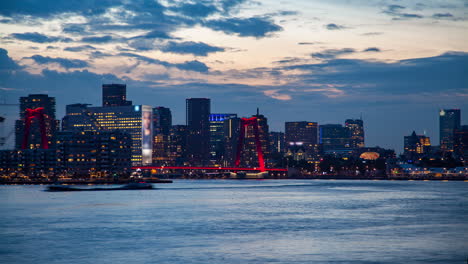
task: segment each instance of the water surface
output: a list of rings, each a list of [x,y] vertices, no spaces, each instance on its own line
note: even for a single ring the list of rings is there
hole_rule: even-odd
[[[468,182],[431,182],[292,180],[239,181],[225,180],[176,180],[173,184],[157,185],[157,190],[88,192],[43,192],[44,186],[0,186],[0,263],[240,263],[465,263],[468,253]]]

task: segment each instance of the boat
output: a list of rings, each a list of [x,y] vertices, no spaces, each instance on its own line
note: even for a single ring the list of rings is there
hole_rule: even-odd
[[[153,189],[153,187],[151,183],[143,182],[131,182],[120,187],[110,188],[84,188],[72,187],[67,185],[57,184],[51,185],[47,187],[46,191],[53,192],[58,192],[79,191],[104,191],[125,190],[142,190]]]

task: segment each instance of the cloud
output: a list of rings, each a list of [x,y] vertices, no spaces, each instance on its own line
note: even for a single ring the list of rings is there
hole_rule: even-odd
[[[90,45],[83,45],[79,46],[69,47],[64,48],[64,51],[75,52],[80,52],[88,50],[96,50],[96,48]]]
[[[8,51],[4,49],[0,48],[0,72],[14,70],[16,70],[21,68],[15,61],[8,56]]]
[[[73,39],[61,37],[49,36],[35,32],[29,32],[27,33],[16,33],[10,34],[10,37],[20,40],[31,41],[31,42],[40,43],[64,42],[71,42],[72,40]]]
[[[87,67],[90,65],[85,61],[77,59],[76,59],[54,58],[41,56],[42,55],[34,55],[30,57],[24,57],[30,59],[39,64],[45,64],[56,63],[63,67],[67,69],[72,68],[82,68]]]
[[[418,14],[406,13],[401,12],[406,9],[406,7],[399,5],[392,4],[394,5],[389,5],[384,9],[383,13],[394,17],[393,20],[399,20],[415,18],[423,18],[423,16]]]
[[[177,42],[171,41],[159,47],[161,51],[179,54],[192,54],[196,56],[206,56],[210,53],[221,52],[225,50],[224,48],[213,46],[211,46],[202,42],[195,42],[191,41],[185,42]]]
[[[108,36],[99,36],[87,37],[83,37],[81,40],[81,42],[90,43],[98,44],[111,42],[116,40],[111,36],[107,35]]]
[[[432,17],[438,19],[449,18],[453,18],[454,16],[450,13],[436,13],[432,15]]]
[[[320,52],[316,52],[311,54],[312,57],[320,59],[332,59],[337,57],[341,55],[349,54],[357,52],[355,51],[357,50],[350,48],[345,48],[341,49],[330,49],[324,50]]]
[[[325,28],[329,30],[338,30],[344,29],[348,28],[346,27],[345,26],[332,23],[325,25]]]
[[[368,33],[364,33],[360,35],[367,36],[372,36],[381,35],[384,33],[382,32],[366,32]]]
[[[300,45],[311,45],[324,44],[321,42],[300,42],[296,44]]]
[[[206,5],[202,3],[186,3],[179,6],[172,8],[171,9],[171,10],[182,14],[189,17],[206,17],[219,11],[215,6],[211,5]]]
[[[253,37],[260,38],[269,36],[271,33],[281,31],[283,28],[275,24],[270,17],[254,17],[250,18],[225,18],[207,21],[203,24],[207,27],[216,31],[221,31],[227,34],[232,34],[237,35],[243,37]]]
[[[381,52],[381,50],[379,48],[375,47],[370,47],[365,49],[364,48],[363,52]]]
[[[119,56],[123,56],[137,59],[137,60],[151,64],[162,65],[160,66],[169,67],[173,67],[182,70],[193,71],[198,72],[205,73],[209,71],[209,67],[205,64],[201,62],[196,60],[183,62],[184,63],[172,63],[165,61],[163,61],[140,55],[133,53],[125,52],[121,52],[123,53],[119,53]]]
[[[292,99],[291,95],[283,94],[278,93],[278,90],[266,90],[262,92],[265,94],[263,95],[265,95],[272,98],[277,100],[288,101]]]

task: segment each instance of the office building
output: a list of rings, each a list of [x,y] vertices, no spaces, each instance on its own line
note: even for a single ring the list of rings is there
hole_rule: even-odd
[[[220,162],[223,158],[225,150],[224,144],[225,138],[224,122],[229,119],[237,117],[237,114],[221,113],[216,113],[214,114],[210,114],[210,153],[212,161],[216,163]]]
[[[350,147],[353,148],[363,148],[365,145],[365,137],[363,121],[362,119],[347,119],[345,122],[345,127],[349,129],[350,135],[350,139],[351,139],[350,143]]]
[[[59,129],[59,120],[56,120],[56,102],[54,97],[50,97],[45,94],[31,94],[26,97],[20,97],[20,119],[16,121],[15,130],[15,137],[16,135],[15,143],[16,149],[45,149],[53,147],[55,134]]]
[[[415,131],[413,131],[413,133],[409,136],[405,136],[404,139],[404,154],[406,158],[410,160],[414,160],[421,157],[425,154],[427,154],[430,150],[431,145],[430,138],[423,135],[417,135]]]
[[[205,165],[209,162],[210,156],[210,124],[209,120],[210,114],[210,99],[206,98],[190,98],[186,100],[186,123],[188,131],[187,144],[187,158],[192,165]]]
[[[132,159],[132,140],[130,134],[125,133],[117,130],[112,131],[107,131],[93,132],[89,131],[83,132],[58,132],[56,139],[56,155],[57,159],[56,166],[56,170],[68,175],[81,176],[85,176],[89,175],[94,176],[124,175],[131,171]]]
[[[102,87],[102,106],[105,107],[127,106],[128,106],[132,105],[132,101],[127,101],[126,98],[126,85],[124,84],[103,84]]]
[[[169,147],[169,157],[172,165],[177,165],[179,166],[186,165],[186,153],[187,145],[188,129],[186,125],[173,125],[170,130],[169,139],[171,143]]]
[[[245,139],[244,137],[243,147],[240,158],[240,167],[259,167],[260,165],[258,161],[257,147],[255,137],[255,130],[253,125],[249,125],[242,131],[239,133],[245,133]],[[269,166],[271,154],[270,147],[269,129],[268,122],[267,118],[259,113],[257,108],[257,114],[251,117],[256,119],[258,126],[258,135],[260,144],[262,151],[265,164],[263,164],[267,167]]]
[[[66,114],[63,120],[63,130],[76,132],[87,131],[95,132],[108,131],[118,131],[130,134],[132,141],[132,163],[135,165],[148,165],[152,163],[153,136],[152,107],[146,105],[103,107],[91,107],[86,104],[73,104],[66,106]]]
[[[349,154],[351,150],[350,143],[350,132],[348,128],[344,127],[340,124],[327,124],[323,125],[320,125],[319,129],[320,131],[320,144],[322,144],[323,150],[326,154],[344,155]]]
[[[316,122],[301,121],[297,122],[285,122],[285,136],[286,144],[295,143],[300,142],[304,144],[317,144],[318,139],[317,135],[318,131],[318,125]]]
[[[164,107],[154,107],[153,110],[153,163],[156,165],[161,165],[168,164],[169,160],[170,132],[172,125],[172,118],[171,109]]]
[[[464,125],[460,127],[460,129],[455,130],[454,141],[454,151],[457,157],[463,160],[464,164],[468,164],[468,125]]]
[[[270,151],[273,153],[283,153],[285,150],[285,133],[281,132],[270,132]]]
[[[454,136],[455,130],[459,129],[461,125],[461,113],[459,109],[442,109],[439,113],[440,142],[440,146],[442,150],[447,151],[454,151]]]
[[[227,167],[231,167],[235,166],[235,162],[239,136],[240,134],[240,128],[241,118],[235,117],[237,118],[232,118],[224,120],[224,151],[223,166]]]

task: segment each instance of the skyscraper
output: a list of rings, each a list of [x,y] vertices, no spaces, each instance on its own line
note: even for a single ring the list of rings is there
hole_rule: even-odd
[[[159,134],[168,135],[172,126],[172,114],[170,108],[159,106],[161,107],[157,107],[153,108],[153,118],[155,133]]]
[[[363,120],[361,119],[347,119],[345,122],[345,127],[349,128],[350,134],[350,139],[351,137],[350,146],[352,148],[361,148],[365,146],[365,135],[364,131]]]
[[[161,165],[168,164],[170,160],[169,156],[170,136],[169,136],[172,125],[172,118],[171,109],[164,107],[157,107],[153,109],[153,163]]]
[[[190,98],[186,100],[186,122],[188,131],[187,144],[187,159],[194,165],[204,165],[209,161],[210,155],[210,124],[209,120],[210,112],[210,99],[206,98]]]
[[[348,128],[344,127],[340,124],[327,124],[323,125],[320,125],[320,142],[323,146],[324,153],[335,153],[339,154],[342,153],[346,153],[350,151],[350,132]]]
[[[318,124],[314,122],[302,121],[296,122],[285,122],[285,136],[286,144],[300,142],[304,144],[317,144],[318,137],[317,136],[318,129]]]
[[[132,101],[127,101],[126,98],[126,85],[124,84],[103,84],[102,87],[102,106],[105,107],[123,106],[127,106],[132,105]]]
[[[20,119],[16,121],[15,132],[16,139],[15,144],[17,149],[23,148],[26,149],[30,149],[47,148],[54,145],[54,138],[55,134],[59,129],[59,122],[56,118],[56,102],[54,97],[50,97],[45,94],[31,94],[26,97],[20,97]]]
[[[285,149],[285,133],[281,132],[270,132],[270,149],[272,153],[283,153]]]
[[[224,139],[225,135],[224,124],[225,120],[237,117],[237,114],[227,113],[217,113],[215,114],[210,114],[210,152],[212,160],[220,161],[224,154]]]
[[[460,109],[442,109],[439,113],[440,137],[440,146],[442,150],[453,151],[454,149],[454,136],[455,130],[459,129],[461,125],[461,114]]]
[[[254,126],[250,125],[250,126],[245,127],[243,131],[240,131],[240,133],[245,133],[245,138],[243,144],[242,154],[240,158],[240,166],[244,167],[260,167],[257,150],[255,136],[255,131]],[[269,161],[271,153],[270,151],[269,134],[269,129],[268,122],[267,118],[259,113],[257,108],[257,114],[251,117],[256,119],[258,126],[258,135],[260,144],[265,162],[264,166],[268,166]]]

